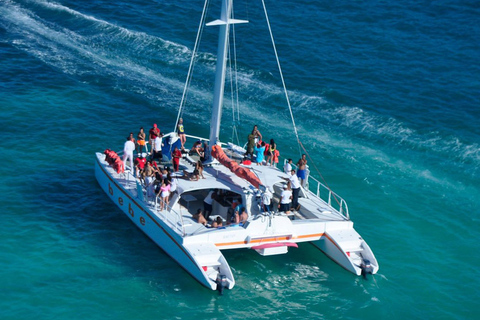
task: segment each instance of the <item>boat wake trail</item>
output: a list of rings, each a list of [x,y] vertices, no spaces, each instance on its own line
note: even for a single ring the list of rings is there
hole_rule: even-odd
[[[43,1],[7,1],[0,2],[0,27],[9,35],[5,41],[16,48],[33,56],[47,65],[84,82],[98,84],[109,89],[137,93],[154,103],[160,101],[173,107],[178,105],[183,88],[184,74],[191,55],[190,48],[141,32],[133,31],[115,24],[75,10],[55,2]],[[446,184],[443,175],[430,170],[430,164],[440,165],[452,178],[460,174],[468,181],[476,181],[480,176],[480,145],[474,141],[466,141],[439,131],[422,131],[415,129],[393,117],[373,113],[356,106],[345,106],[333,104],[321,96],[309,95],[293,90],[290,96],[294,113],[303,115],[297,124],[304,144],[318,150],[318,157],[341,158],[355,164],[366,163],[369,168],[359,168],[357,172],[383,172],[394,170],[393,176],[399,173],[408,177],[422,177],[440,185]],[[275,124],[264,124],[264,129],[273,136],[285,136],[285,128],[291,128],[287,110],[279,106],[284,98],[280,84],[271,84],[267,74],[254,71],[247,67],[240,65],[239,79],[242,84],[241,109],[242,126],[248,127],[257,122],[259,114],[279,114]],[[190,90],[193,103],[186,112],[194,116],[199,125],[208,121],[208,115],[202,110],[212,101],[207,81],[196,81]],[[214,68],[215,55],[201,52],[197,66],[209,72]],[[227,96],[225,111],[229,111],[231,103]],[[298,149],[294,147],[284,153],[296,153]],[[250,101],[249,96],[260,97],[256,102]],[[225,131],[228,136],[230,130],[227,125]]]
[[[187,48],[140,32],[134,32],[116,25],[79,12],[53,2],[42,1],[28,2],[24,4],[12,1],[7,1],[0,6],[1,19],[0,24],[11,36],[11,44],[20,50],[28,53],[48,65],[66,74],[76,76],[80,81],[91,82],[106,82],[116,88],[130,87],[129,90],[147,92],[147,89],[157,91],[165,91],[172,87],[176,89],[181,88],[184,84],[167,75],[160,74],[155,70],[155,65],[163,61],[170,64],[183,64],[188,61]]]

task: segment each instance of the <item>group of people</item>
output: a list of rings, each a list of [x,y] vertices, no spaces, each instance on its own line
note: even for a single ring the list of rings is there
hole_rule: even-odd
[[[193,145],[189,153],[191,155],[197,155],[202,162],[206,160],[205,153],[205,149],[206,151],[208,146],[206,142],[202,142],[201,140],[197,140]]]
[[[139,154],[143,154],[144,150],[148,153],[147,142],[151,145],[151,159],[162,161],[163,156],[162,153],[162,148],[164,144],[162,140],[163,134],[157,124],[153,124],[152,128],[148,132],[148,137],[143,127],[140,128],[136,139],[134,138],[134,134],[131,132],[124,145],[124,152],[123,159],[125,167],[128,159],[131,169],[133,169],[133,152],[135,151]],[[180,118],[177,125],[177,133],[180,139],[181,144],[181,151],[177,148],[172,152],[172,161],[175,171],[178,171],[179,161],[182,154],[181,152],[184,148],[186,140],[185,130],[182,117]]]
[[[265,143],[265,141],[262,141],[262,136],[259,130],[257,125],[254,125],[252,132],[248,135],[247,150],[244,157],[248,157],[252,160],[255,153],[255,161],[258,165],[262,165],[266,156],[266,161],[265,161],[267,165],[274,166],[278,161],[279,154],[275,140],[271,138],[270,143]]]
[[[153,159],[147,160],[140,152],[135,160],[136,164],[136,175],[147,189],[147,196],[153,197],[154,195],[160,199],[160,209],[163,210],[167,208],[167,205],[171,196],[176,190],[177,184],[176,177],[172,177],[171,173],[168,167],[161,169]]]
[[[203,202],[204,207],[203,210],[200,207],[193,216],[193,217],[197,222],[209,227],[215,228],[222,227],[224,224],[222,217],[218,216],[215,219],[214,218],[209,226],[208,222],[213,211],[213,202],[216,201],[222,202],[222,194],[221,190],[214,189],[216,190],[210,190]],[[226,225],[238,224],[245,223],[248,219],[248,214],[246,208],[243,204],[241,198],[233,200],[227,211]]]
[[[126,167],[127,160],[129,161],[130,167],[133,171],[134,165],[134,156],[133,154],[135,150],[138,155],[143,155],[144,147],[147,152],[146,141],[146,134],[143,127],[141,127],[137,135],[137,139],[135,140],[133,132],[132,131],[128,137],[124,145],[123,156],[124,166]],[[153,123],[153,127],[149,131],[148,141],[152,147],[151,160],[162,160],[162,145],[163,147],[162,137],[163,135],[157,125]]]
[[[297,170],[296,174],[302,186],[305,186],[307,175],[307,163],[306,154],[303,154],[296,164],[297,166]],[[292,159],[288,159],[284,166],[284,171],[286,174],[290,174],[293,168],[292,165]]]
[[[141,126],[136,141],[132,132],[125,142],[123,160],[125,167],[128,159],[131,169],[135,168],[136,175],[146,186],[148,195],[154,194],[159,197],[161,210],[166,209],[171,194],[176,191],[176,182],[166,166],[162,171],[158,166],[155,160],[162,159],[163,135],[157,125],[153,124],[147,135]],[[297,172],[292,167],[292,159],[288,159],[283,171],[289,176],[281,194],[279,206],[280,211],[288,212],[292,209],[299,210],[300,206],[298,202],[300,187],[305,185],[307,163],[306,156],[304,153],[297,163]],[[262,165],[266,156],[266,164],[273,166],[277,163],[279,154],[275,140],[271,139],[269,144],[262,141],[262,136],[256,124],[248,136],[247,150],[244,158],[255,159],[256,165]],[[197,154],[199,158],[192,173],[183,170],[183,178],[190,180],[204,179],[202,162],[205,158],[205,143],[197,141],[190,150],[190,154]],[[175,147],[172,153],[173,172],[179,171],[179,165],[186,140],[185,130],[182,117],[180,118],[177,127],[177,132],[181,142],[181,149]],[[227,224],[246,222],[249,217],[240,199],[240,202],[230,209],[227,219]],[[212,210],[211,205],[215,197],[216,191],[211,191],[204,202],[204,212],[200,208],[194,216],[198,222],[206,225]],[[261,206],[267,212],[272,210],[272,191],[268,187],[263,194]],[[147,137],[152,149],[151,156],[149,160],[144,155],[144,148],[147,152]],[[222,219],[213,221],[211,225],[220,226],[224,225]],[[138,155],[133,165],[133,154],[135,150]]]
[[[152,197],[154,196],[160,198],[160,209],[163,210],[167,208],[169,199],[176,190],[176,178],[172,177],[170,170],[166,165],[162,170],[157,163],[157,160],[162,161],[162,148],[164,145],[162,141],[163,135],[157,125],[153,123],[153,127],[148,131],[148,142],[152,147],[152,151],[148,160],[148,150],[146,146],[147,142],[147,136],[142,126],[137,135],[137,140],[131,132],[124,145],[124,150],[123,159],[125,167],[128,160],[131,169],[140,180],[147,190],[147,196]],[[172,153],[172,160],[174,171],[179,171],[179,162],[182,155],[177,147]],[[137,156],[134,160],[134,151],[137,151]],[[184,136],[184,131],[182,126],[182,131]]]
[[[207,220],[204,216],[202,211],[203,210],[199,208],[195,214],[193,215],[193,219],[197,221],[199,223],[205,225],[203,226],[208,226],[208,224]],[[212,222],[210,225],[211,228],[218,228],[223,227],[223,220],[220,216],[216,216],[218,217],[214,220]]]
[[[305,186],[306,179],[306,175],[307,163],[306,154],[303,154],[301,158],[297,161],[297,172],[292,166],[292,159],[288,159],[284,166],[284,171],[288,176],[288,178],[284,178],[287,182],[284,186],[284,190],[282,191],[280,204],[279,207],[280,211],[289,212],[291,209],[299,211],[301,206],[298,201],[301,186]]]

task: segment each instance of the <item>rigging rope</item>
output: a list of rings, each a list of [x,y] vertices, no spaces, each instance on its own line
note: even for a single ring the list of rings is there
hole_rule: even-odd
[[[195,60],[200,42],[201,36],[203,32],[206,17],[206,13],[208,9],[209,0],[205,0],[204,6],[202,11],[202,15],[200,21],[195,42],[194,49],[192,50],[192,54],[186,81],[184,87],[182,97],[173,132],[175,132],[180,118],[182,117],[184,107],[186,103],[187,97],[187,93],[192,79]]]
[[[294,118],[291,106],[282,71],[274,39],[266,8],[264,0],[262,0],[262,3],[268,27],[269,33],[271,38],[272,44],[276,59],[284,91],[289,110],[295,134],[295,135],[297,139],[299,149],[299,153],[301,156],[300,141],[297,129],[296,127]]]
[[[332,194],[336,202],[340,205],[340,202],[335,194],[329,186],[320,171],[315,164],[315,163],[311,158],[305,147],[304,147],[299,138],[298,131],[296,127],[295,121],[287,90],[286,87],[279,59],[277,52],[276,47],[267,12],[265,2],[266,1],[262,0],[262,3],[271,39],[280,75],[285,95],[290,114],[294,130],[298,145],[300,157],[302,153],[302,148],[305,154],[313,165],[316,171],[319,175],[323,181],[325,186]]]
[[[240,117],[239,110],[239,105],[238,82],[237,62],[236,49],[236,39],[235,24],[232,24],[232,31],[233,53],[233,58],[229,59],[230,79],[231,94],[232,108],[232,121],[233,121],[231,142],[234,143],[234,137],[238,138],[237,139],[237,145],[240,144],[237,131],[237,124],[239,124]],[[232,7],[232,19],[234,19],[234,10]],[[232,55],[229,49],[229,56],[231,57]],[[233,61],[233,73],[232,70],[232,59]]]

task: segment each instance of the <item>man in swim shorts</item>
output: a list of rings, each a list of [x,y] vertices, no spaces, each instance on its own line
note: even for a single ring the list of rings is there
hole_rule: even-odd
[[[307,163],[306,156],[304,153],[299,161],[298,160],[297,167],[298,167],[297,171],[297,175],[300,180],[301,185],[304,186],[304,184],[306,177],[306,167]]]

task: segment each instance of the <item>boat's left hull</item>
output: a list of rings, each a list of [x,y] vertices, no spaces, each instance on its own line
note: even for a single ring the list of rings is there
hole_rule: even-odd
[[[142,201],[133,195],[134,192],[128,191],[115,179],[108,173],[101,159],[103,155],[97,153],[95,169],[95,174],[99,184],[105,192],[111,199],[139,229],[143,232],[181,266],[194,278],[203,285],[213,290],[217,290],[217,283],[212,278],[212,274],[203,269],[197,260],[183,244],[183,239],[181,235],[172,229],[171,222],[164,221],[160,217],[144,206]],[[226,274],[229,280],[229,288],[233,287],[234,283],[232,275],[229,266],[223,258],[221,269]]]

